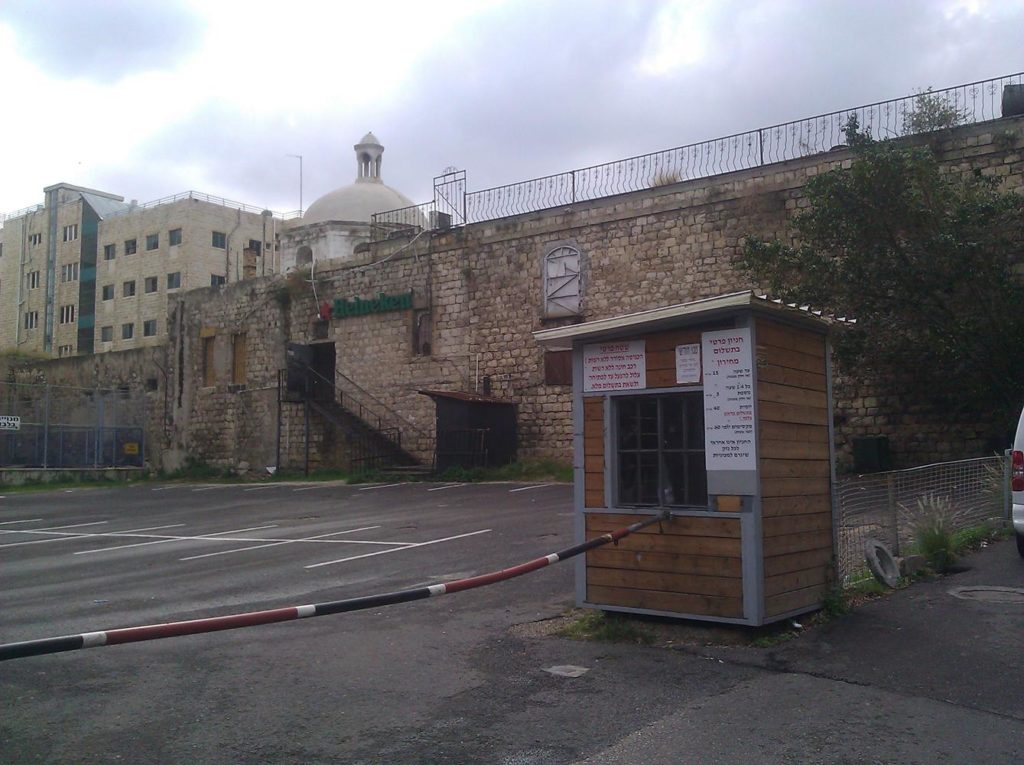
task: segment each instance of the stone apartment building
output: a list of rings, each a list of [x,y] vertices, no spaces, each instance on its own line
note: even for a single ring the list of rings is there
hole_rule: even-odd
[[[111,193],[60,183],[44,189],[44,203],[4,216],[0,230],[0,350],[55,357],[124,350],[155,345],[165,341],[168,297],[186,289],[223,285],[250,276],[273,273],[279,265],[274,242],[283,221],[267,211],[193,192],[139,206]]]

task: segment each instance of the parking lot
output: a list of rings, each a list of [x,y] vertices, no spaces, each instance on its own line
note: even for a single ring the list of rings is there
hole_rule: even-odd
[[[573,564],[561,564],[494,586],[389,607],[237,630],[39,656],[0,663],[0,763],[483,763],[494,765],[762,762],[1019,762],[1024,749],[1019,668],[1006,658],[1018,645],[1024,612],[1019,605],[954,599],[945,580],[915,585],[792,641],[766,648],[715,646],[700,640],[673,650],[626,643],[581,642],[532,633],[530,624],[561,613],[573,600]],[[500,569],[571,544],[571,488],[565,485],[140,484],[113,488],[14,494],[0,498],[0,641],[7,642],[370,595]],[[977,555],[955,584],[1020,585],[1021,565],[1011,542],[1002,542]],[[548,671],[566,665],[584,672],[576,678]]]

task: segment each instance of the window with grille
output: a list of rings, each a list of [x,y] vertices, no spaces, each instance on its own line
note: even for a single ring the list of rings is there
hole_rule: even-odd
[[[123,282],[123,287],[122,291],[123,297],[130,297],[135,296],[136,292],[136,282],[133,280]]]
[[[63,227],[63,242],[69,242],[77,240],[79,227],[78,224],[72,224]]]
[[[38,327],[38,311],[31,311],[24,314],[24,329],[34,329]]]
[[[707,506],[707,482],[704,449],[703,395],[700,391],[675,394],[615,397],[617,479],[618,501],[625,506]]]
[[[137,239],[129,239],[124,242],[124,254],[127,255],[135,254],[137,251]]]
[[[60,308],[60,323],[65,324],[74,323],[76,316],[76,307],[73,303],[69,305],[62,305]]]
[[[64,264],[61,268],[61,282],[64,283],[78,281],[79,277],[79,263]]]

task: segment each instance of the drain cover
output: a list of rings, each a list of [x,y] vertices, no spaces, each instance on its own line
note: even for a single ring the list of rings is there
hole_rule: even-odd
[[[949,590],[949,594],[960,599],[971,600],[989,603],[1012,604],[1024,605],[1024,589],[998,586],[980,586],[958,587]]]

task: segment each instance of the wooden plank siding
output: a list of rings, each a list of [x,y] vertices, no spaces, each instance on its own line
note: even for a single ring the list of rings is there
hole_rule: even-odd
[[[756,320],[759,459],[762,499],[762,525],[765,585],[765,612],[768,617],[818,605],[824,597],[830,577],[833,553],[830,449],[828,429],[830,414],[827,392],[825,336],[760,318]]]
[[[604,468],[605,464],[604,443],[604,397],[597,396],[583,398],[584,477],[584,506],[598,508],[606,506],[604,487]]]
[[[660,525],[651,526],[627,537],[614,546],[608,546],[588,552],[586,559],[586,583],[587,601],[594,604],[655,610],[695,615],[738,618],[742,617],[743,593],[740,520],[735,518],[677,517]],[[586,538],[591,539],[634,522],[643,515],[591,513],[585,516]]]

